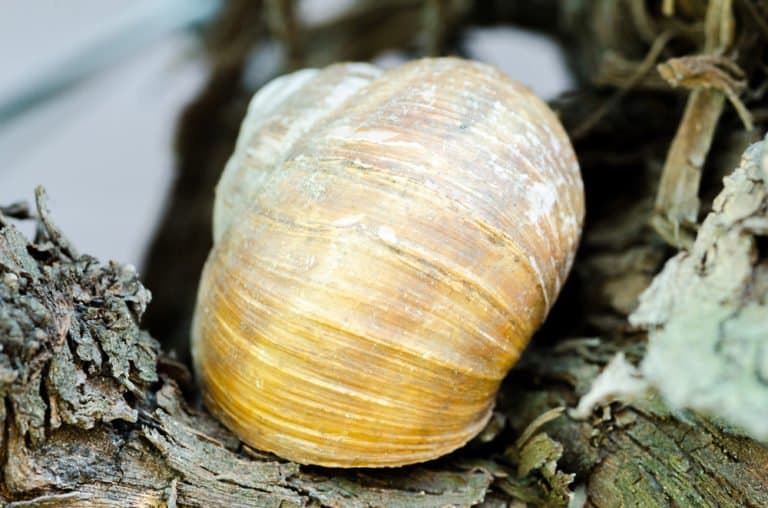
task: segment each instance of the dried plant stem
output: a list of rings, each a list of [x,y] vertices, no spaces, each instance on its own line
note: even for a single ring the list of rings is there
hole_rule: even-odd
[[[425,54],[431,56],[438,56],[442,54],[448,22],[449,7],[447,0],[427,0],[424,4],[424,9],[423,13],[424,19],[424,29],[426,40]]]
[[[286,68],[291,69],[295,69],[301,67],[303,60],[302,50],[299,43],[299,28],[293,0],[267,0],[264,5],[267,24],[271,33],[282,43],[285,51],[285,56]]]
[[[622,98],[636,87],[653,68],[662,51],[666,46],[670,39],[672,34],[669,32],[664,32],[657,37],[642,62],[638,64],[635,73],[599,108],[586,118],[583,122],[570,132],[571,137],[576,140],[582,138],[592,130],[606,114],[618,105]]]
[[[693,237],[690,230],[697,224],[699,205],[698,193],[702,170],[727,96],[721,91],[711,89],[705,76],[700,85],[691,92],[681,121],[666,158],[657,196],[652,224],[657,233],[667,242],[680,248],[690,246]],[[707,54],[722,55],[732,43],[734,26],[731,0],[714,0],[708,4],[705,25],[706,38],[704,49]]]
[[[656,202],[656,214],[652,221],[654,228],[669,244],[684,248],[692,243],[692,233],[683,229],[696,224],[699,207],[698,191],[703,167],[714,133],[725,103],[725,96],[716,90],[699,89],[693,91],[689,98],[682,121],[668,153],[659,187]]]

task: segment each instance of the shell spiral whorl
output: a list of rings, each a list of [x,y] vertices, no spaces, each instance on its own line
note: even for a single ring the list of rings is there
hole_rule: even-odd
[[[203,271],[193,329],[193,356],[207,407],[246,443],[300,463],[347,467],[395,466],[429,460],[460,447],[480,431],[489,418],[498,386],[546,315],[568,273],[578,242],[584,210],[582,183],[573,149],[557,118],[543,102],[491,66],[452,58],[417,60],[385,72],[366,64],[337,64],[321,70],[303,70],[273,81],[254,96],[233,154],[217,188],[214,222],[215,245]]]

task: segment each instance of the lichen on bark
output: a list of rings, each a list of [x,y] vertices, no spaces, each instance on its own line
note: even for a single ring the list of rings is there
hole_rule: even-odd
[[[155,361],[159,346],[149,335],[139,329],[138,322],[151,296],[141,284],[134,269],[114,263],[103,266],[91,256],[76,256],[50,220],[42,190],[38,189],[39,228],[37,241],[31,244],[0,214],[0,338],[0,368],[3,374],[0,389],[8,412],[3,416],[12,418],[20,436],[37,445],[43,442],[47,433],[65,424],[87,429],[102,421],[121,420],[135,422],[138,416],[127,398],[145,398],[149,385],[157,380]]]
[[[738,168],[724,179],[724,188],[713,203],[713,208],[701,225],[692,247],[669,260],[662,271],[640,298],[640,305],[629,318],[633,325],[648,329],[648,351],[642,363],[642,371],[673,407],[694,409],[705,412],[744,431],[758,440],[768,441],[768,258],[760,248],[768,234],[768,142],[754,143],[747,149]]]

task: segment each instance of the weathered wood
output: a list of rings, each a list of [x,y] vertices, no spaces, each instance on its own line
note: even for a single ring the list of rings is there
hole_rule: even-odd
[[[542,429],[563,446],[565,452],[560,466],[587,481],[587,506],[606,508],[620,506],[761,507],[768,503],[768,448],[746,437],[728,433],[722,428],[694,413],[685,411],[673,412],[655,395],[650,394],[630,403],[617,402],[600,407],[584,421],[566,417],[556,419]],[[616,352],[617,346],[601,341],[571,342],[558,350],[532,352],[509,380],[510,385],[520,383],[523,387],[504,409],[513,416],[510,423],[523,422],[554,404],[575,405],[575,397],[585,393],[594,377]],[[645,347],[642,342],[625,344],[621,347],[637,360]]]

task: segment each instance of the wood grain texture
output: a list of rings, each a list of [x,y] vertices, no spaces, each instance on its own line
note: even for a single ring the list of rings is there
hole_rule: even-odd
[[[229,207],[204,271],[193,328],[193,353],[207,406],[247,443],[298,462],[335,466],[392,466],[424,461],[456,449],[480,431],[490,415],[498,386],[548,312],[570,268],[579,237],[583,215],[583,190],[574,152],[558,120],[542,101],[492,67],[455,58],[418,60],[385,72],[377,80],[369,70],[360,88],[319,116],[314,99],[307,107],[289,94],[282,102],[299,106],[273,109],[283,127],[302,121],[301,135],[274,132],[275,122],[247,119],[216,199],[235,180],[239,195],[225,206]],[[325,71],[306,77],[295,93],[306,93]],[[320,120],[307,122],[302,115],[306,109]]]

